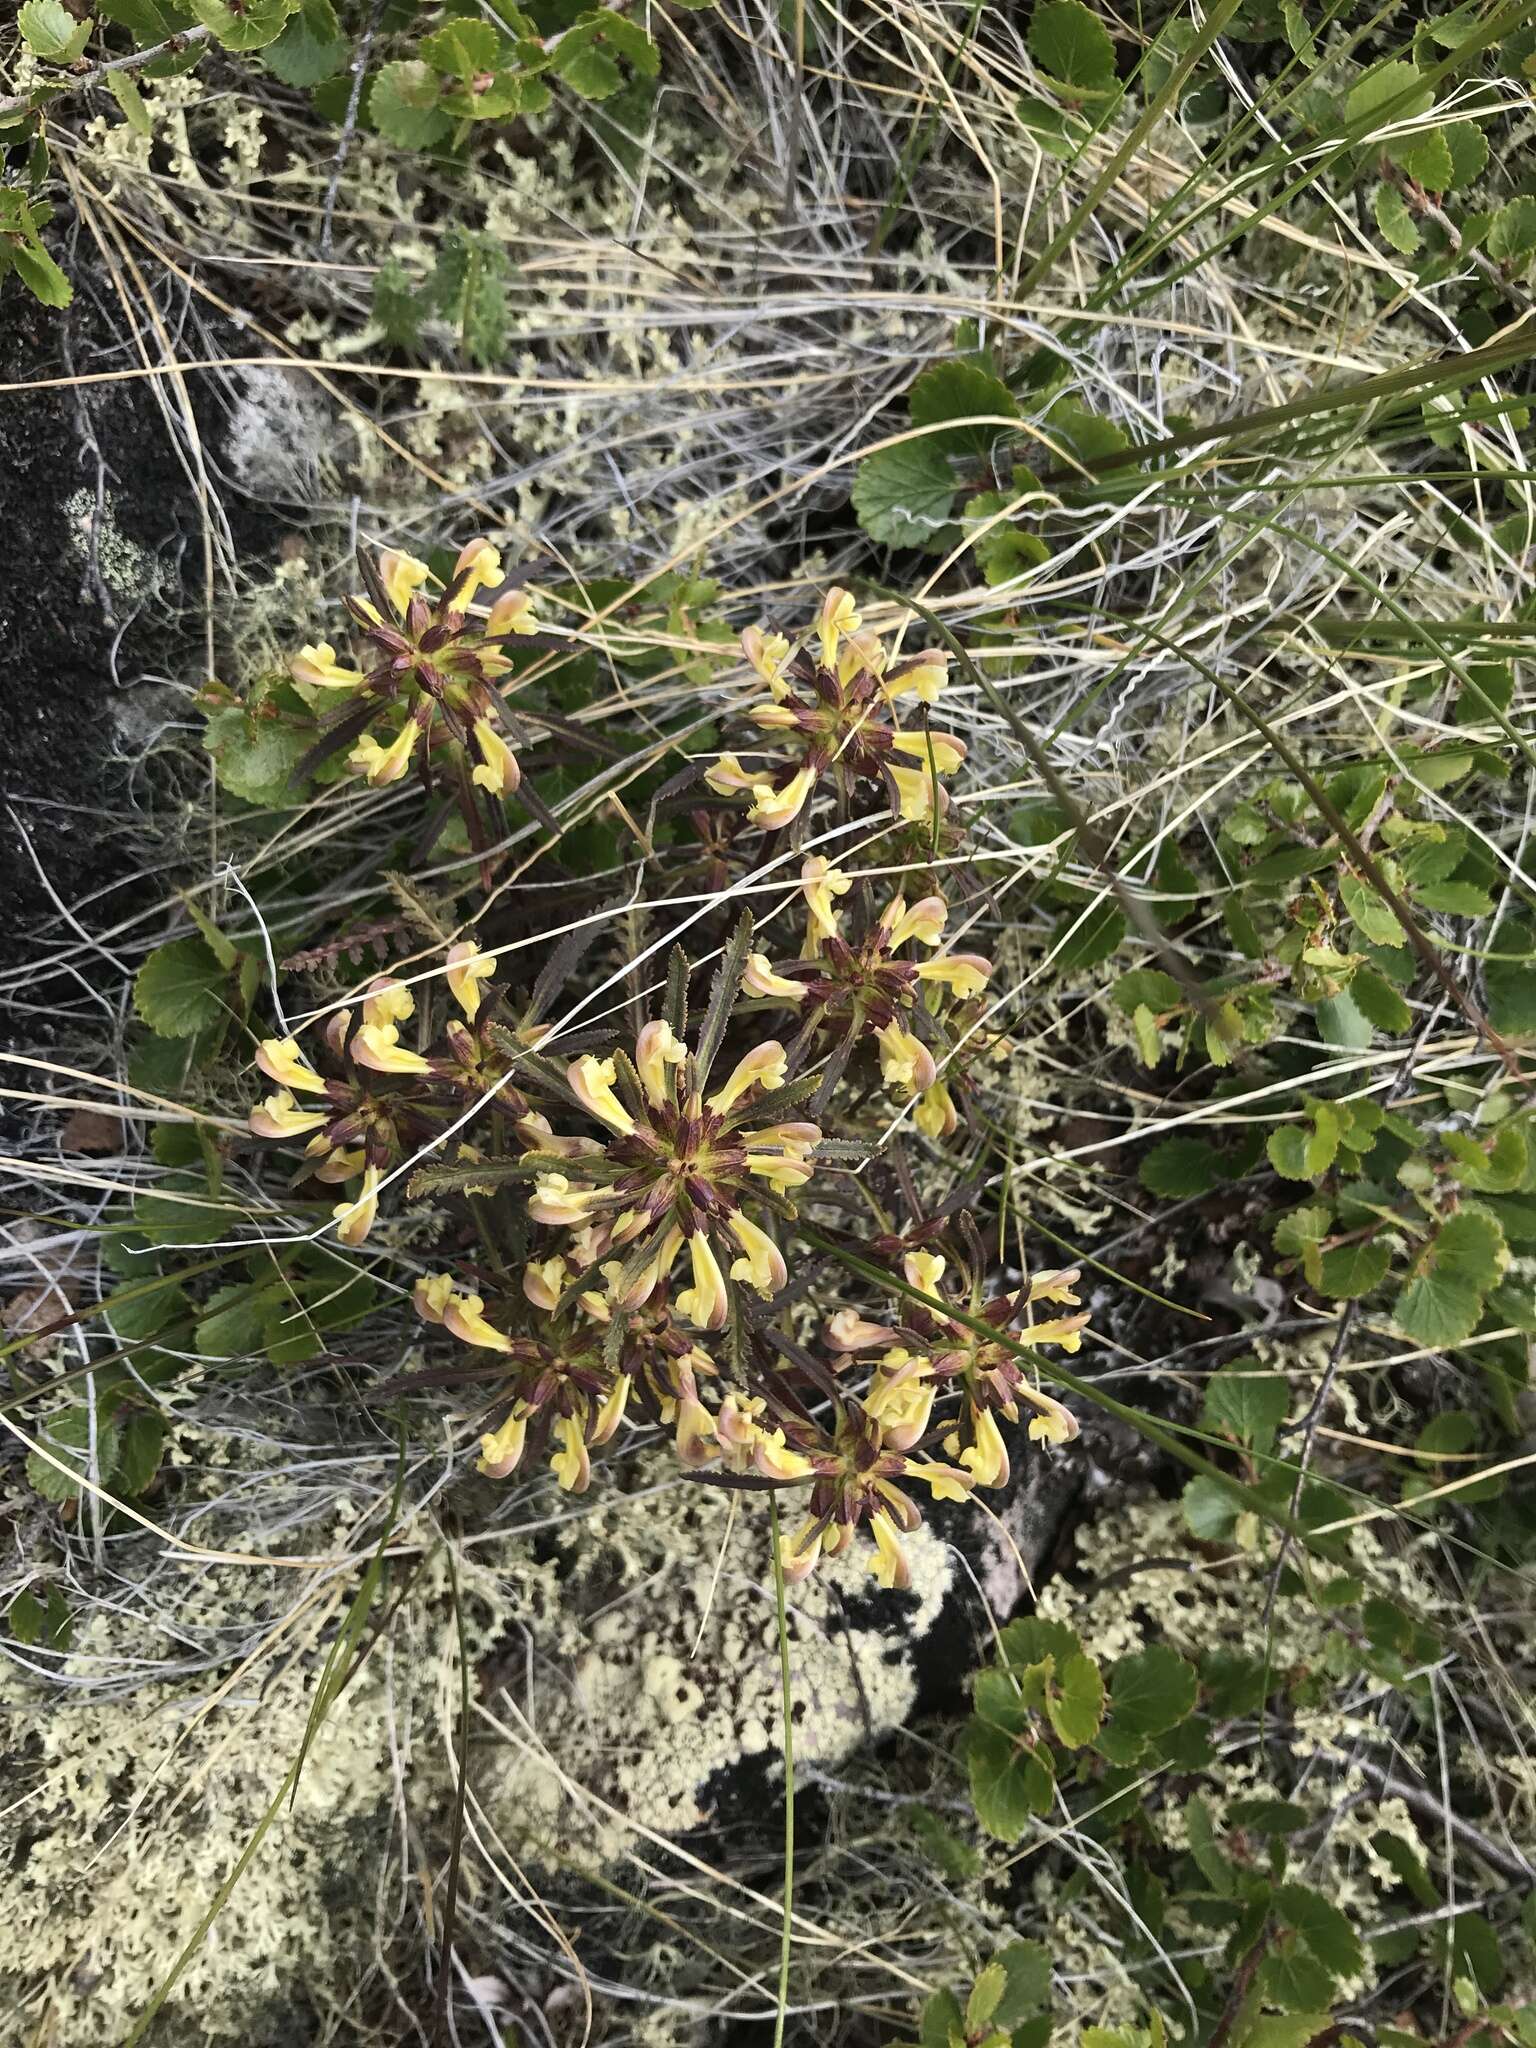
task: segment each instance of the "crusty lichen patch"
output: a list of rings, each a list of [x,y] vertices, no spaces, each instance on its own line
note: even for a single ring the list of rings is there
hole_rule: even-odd
[[[583,1521],[566,1598],[592,1608],[575,1662],[538,1678],[530,1699],[504,1692],[493,1705],[508,1744],[506,1764],[487,1771],[488,1795],[503,1829],[518,1837],[582,1842],[595,1862],[619,1853],[632,1826],[674,1835],[707,1822],[721,1773],[757,1759],[781,1778],[780,1664],[765,1501],[755,1494],[736,1496],[670,1478],[660,1461],[643,1469],[649,1482],[644,1500],[615,1497]],[[859,1552],[830,1562],[789,1593],[796,1760],[833,1766],[865,1742],[903,1724],[917,1696],[916,1658],[943,1604],[953,1568],[943,1544],[924,1528],[905,1540],[914,1579],[910,1594],[880,1593]]]

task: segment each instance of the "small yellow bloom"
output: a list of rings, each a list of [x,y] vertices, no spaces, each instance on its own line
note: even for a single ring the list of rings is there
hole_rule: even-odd
[[[948,1087],[942,1080],[936,1080],[923,1094],[913,1114],[914,1122],[921,1133],[936,1140],[948,1136],[958,1127],[959,1119],[958,1112]]]
[[[866,1320],[857,1310],[846,1308],[833,1313],[824,1328],[828,1344],[833,1350],[846,1353],[858,1352],[882,1343],[890,1343],[896,1334],[891,1327]]]
[[[820,1127],[809,1123],[786,1123],[743,1134],[748,1171],[766,1180],[781,1194],[787,1194],[804,1185],[814,1176],[811,1155],[821,1136]]]
[[[473,769],[471,779],[475,785],[486,789],[495,795],[512,795],[520,785],[521,771],[515,755],[506,741],[488,719],[481,717],[474,722],[473,732],[481,755],[481,764]]]
[[[377,1190],[380,1178],[378,1168],[366,1167],[361,1192],[356,1198],[337,1204],[332,1213],[337,1225],[337,1239],[350,1246],[357,1246],[365,1240],[373,1225],[377,1212]]]
[[[397,551],[386,551],[379,556],[378,567],[387,597],[397,614],[403,618],[408,608],[411,597],[426,581],[430,573],[426,564],[408,553]]]
[[[371,1026],[391,1026],[410,1019],[415,1013],[414,996],[406,985],[394,979],[378,978],[373,981],[366,992],[363,1008],[364,1024]]]
[[[570,1279],[569,1270],[563,1257],[555,1255],[541,1262],[531,1262],[524,1270],[522,1285],[525,1298],[534,1306],[546,1312],[553,1312]]]
[[[442,1273],[418,1278],[414,1289],[414,1305],[424,1320],[437,1324],[442,1324],[444,1311],[454,1290],[454,1282],[451,1274]]]
[[[766,1092],[781,1087],[785,1077],[787,1055],[784,1046],[776,1040],[767,1040],[742,1057],[723,1086],[708,1098],[708,1107],[719,1115],[728,1112],[741,1097],[760,1084]]]
[[[1044,1300],[1075,1306],[1079,1298],[1074,1290],[1081,1279],[1081,1268],[1042,1270],[1031,1277],[1028,1298],[1030,1302]]]
[[[953,773],[962,765],[967,751],[963,742],[950,735],[923,730],[907,731],[897,730],[892,736],[894,746],[902,752],[913,755],[926,764],[931,760],[934,769],[941,774]]]
[[[635,1063],[647,1101],[654,1107],[660,1107],[672,1098],[667,1076],[667,1067],[686,1061],[686,1048],[665,1021],[648,1022],[636,1036]]]
[[[613,1059],[600,1060],[592,1055],[585,1055],[567,1065],[567,1082],[589,1113],[624,1135],[630,1135],[635,1129],[634,1120],[615,1095],[616,1068]]]
[[[479,539],[467,544],[458,557],[454,573],[455,579],[468,570],[467,577],[454,599],[454,608],[460,612],[465,611],[481,587],[495,589],[505,580],[500,554],[489,542]]]
[[[932,1053],[910,1030],[894,1020],[890,1024],[878,1029],[875,1034],[880,1052],[882,1074],[887,1086],[907,1096],[919,1093],[931,1086],[936,1076],[936,1068]]]
[[[887,700],[892,702],[907,694],[915,695],[920,702],[931,704],[937,701],[948,681],[949,655],[941,650],[925,650],[901,660],[884,675],[884,689]]]
[[[838,870],[822,855],[807,857],[801,868],[800,885],[809,909],[808,932],[815,939],[839,934],[839,917],[833,899],[847,894],[852,886],[852,878]]]
[[[932,1462],[910,1461],[906,1467],[907,1474],[928,1485],[935,1500],[960,1501],[969,1498],[974,1483],[970,1474],[954,1467]]]
[[[793,1536],[780,1536],[780,1561],[786,1583],[795,1584],[804,1581],[815,1567],[823,1547],[823,1531],[815,1518],[805,1520]]]
[[[530,635],[538,629],[534,593],[525,586],[504,593],[492,603],[485,630],[487,638],[498,638],[509,634]]]
[[[352,1059],[358,1064],[383,1073],[422,1073],[430,1071],[430,1063],[425,1057],[398,1045],[399,1032],[395,1025],[386,1023],[364,1023],[353,1036],[349,1048]]]
[[[532,1220],[556,1227],[576,1227],[586,1222],[590,1205],[597,1191],[571,1182],[563,1173],[536,1175],[533,1194],[528,1202],[528,1213]]]
[[[1072,1441],[1080,1434],[1080,1426],[1075,1416],[1059,1402],[1037,1391],[1022,1387],[1018,1391],[1040,1411],[1029,1423],[1027,1433],[1029,1440],[1060,1446]]]
[[[753,723],[766,730],[792,730],[798,723],[796,711],[791,705],[776,703],[754,707],[745,714]]]
[[[835,585],[826,593],[818,622],[822,662],[825,667],[836,668],[839,642],[844,636],[858,632],[863,622],[851,593]]]
[[[1089,1313],[1085,1313],[1042,1322],[1026,1326],[1017,1332],[1018,1341],[1026,1345],[1059,1344],[1070,1354],[1078,1353],[1082,1344],[1082,1332],[1090,1320]]]
[[[556,1432],[560,1440],[560,1448],[551,1456],[550,1465],[563,1491],[584,1492],[590,1483],[590,1464],[581,1424],[575,1417],[563,1416],[557,1421]]]
[[[676,1451],[681,1462],[695,1468],[708,1462],[716,1455],[714,1419],[699,1399],[694,1367],[684,1362],[678,1368],[678,1395],[676,1405]]]
[[[777,999],[798,1004],[804,999],[805,991],[803,984],[773,972],[768,956],[759,952],[748,954],[743,979],[743,986],[750,994],[763,998]]]
[[[760,678],[778,695],[784,691],[783,665],[789,653],[789,641],[778,633],[764,634],[758,627],[749,627],[741,634],[741,646],[747,659]]]
[[[305,1110],[298,1107],[292,1094],[286,1089],[279,1089],[249,1113],[249,1127],[256,1136],[277,1139],[290,1138],[315,1130],[330,1119],[330,1110]]]
[[[974,954],[946,954],[931,957],[916,964],[920,981],[947,985],[956,997],[963,1000],[979,994],[985,987],[992,973],[992,963],[982,956]]]
[[[729,1297],[725,1279],[709,1239],[703,1232],[696,1232],[687,1239],[693,1284],[679,1292],[676,1303],[679,1314],[698,1328],[717,1330],[725,1326],[729,1315]]]
[[[877,1547],[873,1571],[878,1582],[887,1589],[906,1590],[911,1584],[910,1569],[893,1521],[884,1512],[878,1512],[870,1517],[870,1531]]]
[[[521,1461],[526,1445],[527,1415],[514,1410],[498,1431],[481,1437],[481,1455],[476,1468],[485,1476],[501,1478],[511,1475]]]
[[[442,1313],[443,1325],[459,1340],[472,1346],[504,1353],[511,1351],[513,1347],[510,1339],[487,1322],[483,1314],[483,1300],[479,1295],[454,1293],[448,1299]]]
[[[675,1227],[668,1230],[659,1251],[644,1267],[637,1278],[619,1299],[619,1306],[630,1310],[643,1306],[649,1299],[663,1279],[669,1275],[683,1242],[683,1232]],[[620,1238],[617,1229],[614,1238]]]
[[[766,787],[761,778],[746,771],[742,766],[737,755],[733,752],[723,754],[705,770],[704,781],[716,794],[731,795]]]
[[[862,671],[867,671],[877,677],[883,673],[888,657],[879,637],[872,630],[862,629],[846,636],[839,650],[837,668],[839,680],[846,685]]]
[[[744,1281],[765,1297],[771,1297],[787,1284],[788,1273],[782,1253],[765,1231],[739,1211],[729,1218],[728,1229],[742,1247],[745,1256],[734,1261],[729,1269],[731,1278]]]
[[[421,726],[413,718],[408,720],[388,747],[384,747],[370,734],[363,733],[348,756],[348,766],[356,773],[363,775],[371,787],[381,788],[400,780],[407,772],[413,751],[421,734]]]
[[[612,1438],[624,1414],[632,1383],[629,1376],[621,1374],[616,1377],[614,1385],[601,1404],[591,1430],[590,1442],[595,1445],[604,1444]]]
[[[327,1092],[327,1083],[304,1063],[295,1038],[263,1040],[258,1046],[255,1057],[257,1066],[273,1080],[290,1090],[323,1094]]]
[[[807,766],[797,771],[782,789],[776,790],[769,784],[756,782],[753,786],[754,801],[748,813],[750,820],[766,831],[782,829],[794,821],[804,807],[816,780],[814,770]]]
[[[940,944],[947,915],[947,905],[941,896],[931,895],[918,900],[909,909],[901,896],[896,897],[882,915],[881,921],[888,931],[886,946],[893,953],[909,940],[915,938],[921,943],[930,947]]]
[[[451,946],[447,954],[446,977],[449,991],[462,1010],[467,1020],[473,1023],[482,1004],[481,984],[489,980],[497,970],[493,956],[480,952],[471,941],[461,941]]]
[[[918,1250],[906,1253],[903,1259],[904,1276],[910,1285],[934,1301],[940,1301],[939,1285],[946,1268],[946,1259],[940,1254]]]
[[[987,1408],[973,1409],[971,1415],[975,1442],[960,1451],[959,1462],[972,1476],[977,1485],[994,1489],[1007,1483],[1010,1471],[1008,1455],[995,1415]],[[954,1439],[946,1440],[947,1449]]]
[[[331,1148],[323,1137],[317,1137],[306,1149],[307,1156],[320,1156],[322,1163],[311,1169],[315,1178],[325,1184],[343,1184],[362,1171],[366,1160],[366,1150],[363,1146]]]
[[[303,646],[297,655],[290,658],[288,671],[295,682],[313,687],[330,688],[356,688],[365,680],[361,671],[344,666],[338,661],[335,650],[328,642]]]
[[[926,762],[919,768],[907,768],[889,762],[886,769],[896,784],[901,817],[910,822],[920,822],[933,817],[936,803],[941,817],[948,808],[948,796],[939,784],[933,771]]]
[[[864,1405],[868,1414],[881,1425],[883,1445],[894,1451],[906,1451],[922,1437],[928,1426],[936,1390],[931,1378],[932,1366],[929,1358],[911,1355],[902,1346],[895,1346],[878,1361],[876,1372]]]

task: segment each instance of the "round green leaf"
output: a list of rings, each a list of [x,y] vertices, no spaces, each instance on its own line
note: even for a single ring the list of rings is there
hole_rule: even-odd
[[[1098,18],[1079,0],[1044,0],[1035,8],[1028,34],[1028,47],[1033,60],[1048,77],[1074,97],[1104,96],[1118,89],[1113,44]]]
[[[427,149],[446,137],[452,126],[450,118],[439,106],[441,91],[438,75],[428,65],[417,60],[401,60],[385,65],[375,80],[369,98],[369,113],[377,129],[390,140],[406,148]]]

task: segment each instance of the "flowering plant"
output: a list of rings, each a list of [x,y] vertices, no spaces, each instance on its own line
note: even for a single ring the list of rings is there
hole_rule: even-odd
[[[789,849],[756,867],[761,838],[703,828],[724,911],[747,882],[781,891],[762,926],[743,912],[726,933],[703,1011],[692,1008],[694,965],[675,948],[659,1001],[632,972],[634,1021],[623,1032],[545,1021],[549,988],[516,1014],[486,933],[456,942],[414,985],[381,976],[323,1022],[312,1059],[293,1036],[263,1042],[256,1063],[277,1087],[250,1116],[257,1136],[305,1145],[300,1175],[351,1190],[333,1214],[339,1237],[356,1248],[377,1228],[386,1187],[410,1171],[406,1192],[463,1199],[468,1228],[413,1286],[418,1314],[475,1355],[462,1377],[492,1382],[479,1469],[498,1479],[545,1457],[563,1489],[585,1490],[596,1450],[639,1419],[668,1431],[682,1466],[720,1484],[790,1490],[805,1499],[800,1525],[781,1540],[786,1576],[800,1578],[865,1530],[882,1584],[908,1582],[901,1537],[919,1522],[912,1487],[952,1501],[1010,1478],[1009,1431],[1045,1447],[1070,1443],[1078,1424],[1033,1371],[1046,1346],[1077,1350],[1085,1324],[1069,1269],[999,1285],[977,1225],[951,1202],[943,1222],[925,1220],[905,1154],[898,1175],[913,1221],[900,1232],[865,1171],[904,1122],[947,1170],[1009,1042],[994,1021],[993,960],[963,943],[983,913],[942,779],[962,767],[965,745],[925,723],[948,683],[945,656],[890,654],[843,590],[831,590],[804,645],[749,628],[741,645],[766,699],[748,712],[762,740],[751,775],[728,753],[703,769],[722,811],[749,791],[748,827],[785,836]],[[469,624],[469,598],[503,579],[494,549],[474,543],[432,606],[421,563],[384,556],[349,609],[374,660],[345,670],[328,647],[306,647],[292,667],[301,683],[350,693],[354,766],[377,786],[418,768],[500,796],[516,787],[516,764],[498,691],[504,634],[529,630],[530,600],[499,598],[484,623]],[[866,1233],[868,1208],[878,1216],[874,1300],[851,1306],[836,1285],[837,1243]],[[850,832],[899,840],[901,885],[857,855],[814,851]],[[893,707],[910,697],[922,723],[902,729]]]

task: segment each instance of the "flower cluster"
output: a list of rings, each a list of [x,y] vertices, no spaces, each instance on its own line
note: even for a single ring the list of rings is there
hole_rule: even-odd
[[[348,765],[377,789],[398,781],[415,765],[429,784],[435,771],[460,795],[464,779],[496,800],[516,792],[521,778],[501,697],[494,685],[512,666],[503,643],[538,630],[530,591],[513,588],[494,601],[484,619],[471,618],[470,607],[481,589],[498,590],[506,580],[499,552],[487,542],[476,539],[461,550],[453,575],[433,599],[426,592],[434,579],[426,563],[396,551],[359,559],[367,592],[345,600],[365,651],[356,667],[344,662],[328,642],[304,646],[289,664],[291,676],[318,703],[327,692],[344,693],[346,702],[329,724],[331,734],[351,743]]]
[[[544,1460],[563,1489],[587,1488],[595,1451],[637,1416],[668,1433],[683,1468],[728,1486],[788,1489],[804,1506],[780,1553],[792,1580],[866,1536],[881,1584],[909,1583],[902,1537],[919,1523],[915,1494],[956,1501],[1009,1480],[1008,1425],[1043,1447],[1070,1443],[1079,1425],[1030,1370],[1044,1346],[1081,1346],[1076,1270],[1043,1273],[1004,1289],[967,1213],[874,1240],[888,1306],[854,1309],[827,1297],[839,1230],[868,1256],[866,1209],[886,1199],[856,1177],[883,1146],[895,1102],[953,1177],[980,1131],[974,1105],[979,1064],[1008,1056],[1010,1042],[992,1025],[994,962],[964,943],[988,911],[941,785],[965,759],[964,744],[926,723],[948,680],[945,655],[891,656],[842,590],[831,590],[803,646],[755,628],[742,641],[765,697],[749,714],[765,744],[761,772],[726,754],[705,778],[721,802],[689,813],[711,886],[727,898],[744,878],[741,825],[846,824],[871,785],[899,816],[882,850],[907,845],[898,888],[845,853],[846,867],[807,849],[767,926],[718,929],[720,961],[703,1018],[690,1022],[693,966],[677,952],[661,1002],[620,1038],[585,1030],[561,1048],[543,1023],[547,968],[520,1020],[507,1018],[491,955],[461,943],[415,989],[380,977],[319,1030],[312,1058],[291,1038],[265,1040],[256,1062],[275,1087],[249,1119],[258,1137],[304,1145],[300,1175],[347,1189],[333,1216],[342,1241],[359,1246],[375,1223],[382,1179],[435,1153],[411,1185],[466,1198],[441,1257],[414,1288],[417,1312],[470,1355],[447,1374],[489,1388],[479,1470],[496,1479]],[[308,690],[349,693],[336,727],[353,744],[352,765],[378,787],[409,771],[500,798],[517,787],[518,769],[496,684],[509,665],[501,643],[535,623],[526,594],[507,594],[471,623],[470,601],[504,581],[495,549],[472,542],[434,603],[425,565],[397,554],[364,566],[369,593],[348,603],[369,655],[345,669],[329,647],[306,647],[292,671]],[[918,1188],[908,1164],[898,1176],[914,1214]]]
[[[333,1212],[340,1241],[355,1246],[366,1240],[375,1222],[382,1175],[434,1140],[451,1119],[497,1090],[503,1109],[518,1115],[526,1109],[525,1099],[506,1086],[510,1064],[481,1019],[483,984],[494,971],[494,961],[466,941],[449,950],[445,977],[450,996],[462,1015],[445,1019],[438,1047],[427,1053],[402,1043],[402,1028],[416,1016],[416,1000],[409,987],[389,977],[376,978],[364,993],[360,1015],[349,1007],[332,1013],[321,1029],[312,1062],[293,1036],[263,1040],[257,1048],[256,1064],[276,1088],[249,1115],[249,1128],[259,1138],[278,1141],[306,1138],[304,1177],[355,1189]]]
[[[744,714],[765,736],[783,735],[782,748],[770,765],[747,768],[736,753],[725,753],[706,772],[706,782],[719,795],[750,797],[749,819],[764,831],[783,829],[799,818],[823,781],[831,779],[840,794],[859,780],[882,786],[896,812],[910,821],[927,820],[946,809],[949,801],[940,778],[958,770],[967,752],[961,740],[922,724],[907,728],[897,723],[899,700],[909,697],[924,708],[936,703],[947,681],[948,656],[931,650],[892,659],[876,634],[867,630],[849,592],[835,587],[827,593],[813,637],[794,651],[786,638],[751,627],[742,636],[743,650],[768,696]]]

